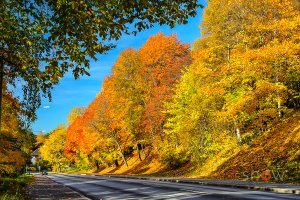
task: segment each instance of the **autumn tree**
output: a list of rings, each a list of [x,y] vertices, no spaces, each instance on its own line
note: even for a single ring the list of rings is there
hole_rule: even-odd
[[[36,137],[36,141],[40,144],[43,144],[44,143],[46,138],[45,137],[43,133],[41,132],[40,131]]]
[[[76,107],[72,109],[68,115],[68,123],[69,125],[73,123],[76,118],[79,117],[83,116],[84,113],[86,109],[87,108],[83,106],[81,107]]]
[[[139,54],[141,62],[141,66],[139,70],[140,82],[144,95],[143,99],[145,108],[143,121],[143,125],[148,135],[148,139],[152,139],[151,143],[156,147],[155,139],[163,140],[162,129],[166,116],[162,111],[164,110],[164,102],[170,101],[172,97],[174,84],[179,80],[185,66],[188,66],[191,62],[191,58],[189,50],[189,45],[183,44],[177,39],[176,35],[166,36],[161,33],[149,38],[139,51]]]
[[[80,144],[78,144],[86,141],[84,141],[83,128],[83,115],[84,115],[83,108],[79,108],[75,107],[70,112],[68,116],[68,126],[66,130],[66,143],[64,151],[67,157],[73,162],[80,160],[80,152],[79,148]]]
[[[35,137],[33,133],[29,130],[23,128],[23,123],[20,117],[23,111],[20,107],[18,100],[14,98],[12,94],[4,90],[3,107],[3,126],[0,132],[0,175],[9,175],[15,173],[20,173],[25,164],[30,158],[35,142]]]
[[[62,125],[60,125],[50,133],[49,138],[46,139],[44,144],[40,149],[41,154],[44,160],[49,161],[49,162],[52,166],[54,171],[58,171],[59,172],[67,165],[69,165],[69,161],[65,155],[64,153],[66,140],[66,128]]]
[[[109,109],[110,103],[107,98],[102,95],[100,92],[95,99],[87,108],[83,115],[76,118],[69,126],[67,130],[67,139],[65,152],[67,156],[77,164],[83,168],[89,168],[95,166],[98,170],[101,165],[114,162],[114,163],[118,163],[119,154],[123,160],[125,164],[127,164],[126,160],[124,156],[119,135],[119,130],[112,124],[115,122],[110,114],[111,113]]]
[[[97,108],[93,111],[98,114],[89,122],[89,126],[99,133],[103,139],[104,137],[108,141],[112,141],[113,150],[119,154],[122,160],[126,166],[128,166],[127,161],[124,154],[124,151],[130,136],[130,134],[122,129],[122,116],[125,114],[121,112],[114,112],[120,106],[123,104],[116,105],[116,101],[114,101],[114,96],[109,96],[111,90],[110,84],[114,83],[109,77],[106,81],[107,84],[104,83],[103,87],[103,91],[98,95],[97,100]],[[118,166],[117,162],[116,158],[116,165]],[[118,106],[117,108],[114,106]]]
[[[140,160],[142,159],[140,152],[141,150],[145,159],[146,155],[144,151],[144,146],[145,136],[141,130],[142,118],[145,108],[144,89],[141,84],[141,77],[139,73],[141,66],[141,61],[137,50],[131,49],[125,49],[119,56],[112,69],[112,75],[110,79],[106,89],[110,89],[109,97],[113,104],[112,108],[114,113],[119,113],[118,119],[119,123],[119,129],[128,136],[135,147],[137,149]]]

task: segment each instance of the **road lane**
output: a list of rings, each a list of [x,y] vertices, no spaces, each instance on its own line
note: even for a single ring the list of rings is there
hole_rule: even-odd
[[[192,184],[176,183],[153,181],[148,180],[130,179],[101,176],[81,175],[62,175],[51,174],[48,177],[57,182],[72,188],[77,191],[92,199],[103,199],[107,200],[112,199],[202,199],[206,200],[219,199],[230,199],[234,200],[241,199],[264,199],[268,200],[275,199],[299,199],[300,195],[274,193],[270,192],[248,190],[224,187],[206,186]]]

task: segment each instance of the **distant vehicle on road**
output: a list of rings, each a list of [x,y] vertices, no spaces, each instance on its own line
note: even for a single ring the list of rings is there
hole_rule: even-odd
[[[48,175],[48,174],[47,170],[42,170],[42,175]]]

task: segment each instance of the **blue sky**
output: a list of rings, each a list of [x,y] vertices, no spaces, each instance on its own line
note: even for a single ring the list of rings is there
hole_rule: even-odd
[[[90,71],[91,76],[86,76],[82,77],[78,80],[74,79],[71,74],[66,75],[54,89],[52,92],[52,102],[50,102],[46,99],[43,100],[42,105],[37,111],[38,118],[31,126],[35,134],[41,131],[47,133],[56,128],[60,124],[66,123],[68,114],[72,108],[80,106],[88,106],[95,97],[97,93],[101,90],[102,83],[105,77],[111,73],[111,68],[118,57],[119,53],[130,47],[138,49],[143,45],[150,36],[162,32],[167,35],[175,33],[179,39],[184,43],[193,43],[196,39],[200,37],[200,31],[199,27],[202,17],[203,9],[198,9],[198,13],[196,17],[190,18],[188,24],[184,25],[179,25],[172,29],[167,26],[156,26],[151,29],[139,33],[135,36],[124,35],[117,43],[117,47],[109,52],[105,55],[97,55],[98,61],[90,61],[91,68]]]

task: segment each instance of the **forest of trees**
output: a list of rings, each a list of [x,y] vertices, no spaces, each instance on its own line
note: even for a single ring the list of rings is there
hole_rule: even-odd
[[[287,0],[236,0],[232,1],[210,0],[205,10],[201,27],[201,38],[195,41],[191,50],[188,44],[182,44],[175,35],[166,36],[161,33],[151,37],[140,49],[128,49],[120,54],[112,69],[112,73],[103,83],[102,90],[87,108],[75,108],[69,115],[68,125],[59,127],[50,134],[50,138],[45,143],[49,149],[42,149],[45,158],[58,168],[73,165],[85,169],[97,168],[123,164],[128,166],[127,159],[135,152],[141,161],[151,155],[169,168],[176,168],[187,162],[201,163],[220,152],[227,153],[241,145],[247,145],[255,138],[271,128],[274,122],[300,109],[300,12],[295,1]],[[47,157],[48,153],[58,155],[54,158]]]

